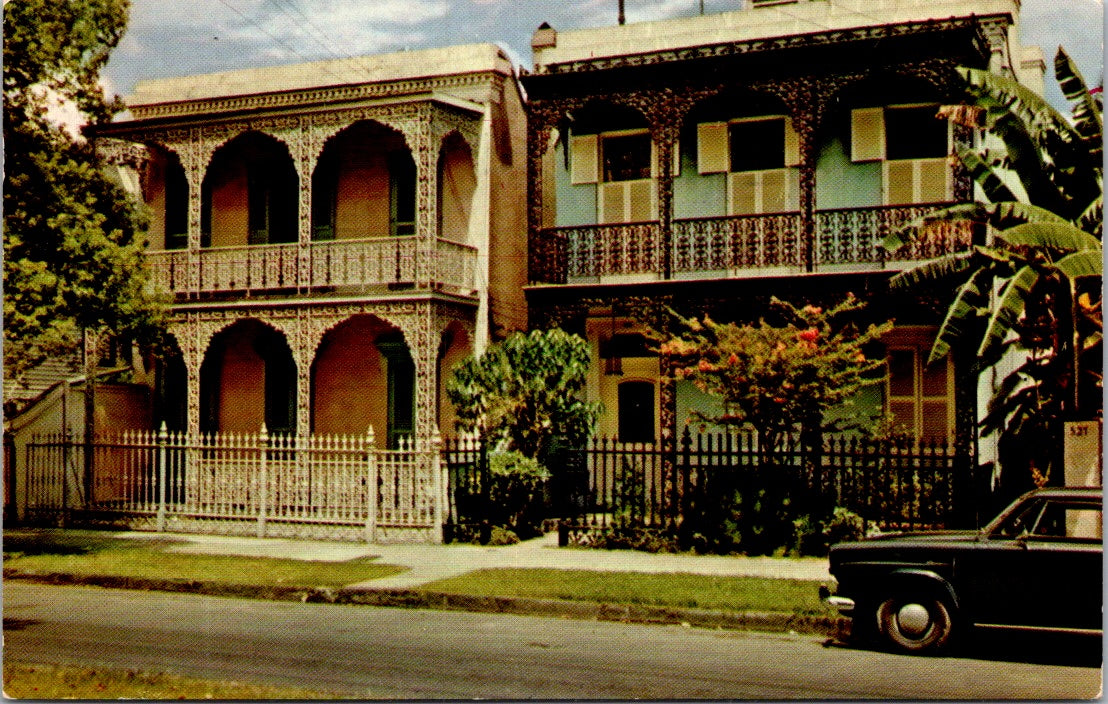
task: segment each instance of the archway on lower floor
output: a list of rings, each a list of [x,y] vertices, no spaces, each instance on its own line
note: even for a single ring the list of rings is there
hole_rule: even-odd
[[[188,376],[182,353],[175,338],[171,334],[165,348],[153,359],[154,377],[154,388],[153,415],[154,429],[159,429],[164,421],[168,431],[183,431],[187,429],[187,420]]]
[[[372,425],[379,444],[395,449],[404,437],[411,438],[415,431],[415,366],[406,341],[398,328],[372,315],[360,314],[347,319],[324,336],[317,350],[311,371],[312,431],[319,434],[364,434]]]
[[[457,322],[452,322],[446,327],[441,336],[438,355],[438,379],[437,404],[438,416],[436,420],[441,432],[444,436],[457,436],[457,411],[446,395],[446,386],[455,369],[473,355],[473,343],[462,324]]]
[[[289,346],[283,334],[258,320],[249,319],[237,322],[214,336],[207,350],[200,372],[200,423],[202,432],[258,432],[263,422],[270,434],[296,432],[296,366]]]

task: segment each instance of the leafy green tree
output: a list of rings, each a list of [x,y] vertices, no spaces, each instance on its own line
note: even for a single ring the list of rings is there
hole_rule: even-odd
[[[446,388],[447,396],[457,409],[460,429],[466,430],[481,429],[488,440],[507,440],[509,448],[529,458],[542,459],[555,435],[564,435],[571,444],[582,443],[594,431],[600,405],[581,400],[578,396],[585,386],[589,364],[589,348],[586,340],[558,329],[512,334],[501,343],[492,345],[483,355],[468,360],[456,369]]]
[[[752,426],[758,434],[761,448],[772,449],[784,435],[801,428],[811,434],[821,431],[826,411],[849,402],[863,386],[880,382],[884,360],[868,358],[864,348],[892,328],[891,322],[861,330],[849,318],[864,305],[851,295],[829,310],[810,305],[800,308],[774,298],[771,302],[785,324],[774,325],[762,320],[756,325],[721,324],[709,319],[681,319],[677,333],[661,344],[659,350],[674,361],[676,378],[692,380],[699,389],[722,399],[723,411],[717,414],[694,414],[702,421],[732,427]]]
[[[4,177],[4,361],[6,375],[15,377],[48,357],[75,352],[83,330],[140,340],[153,339],[161,328],[161,306],[147,292],[142,256],[144,222],[138,205],[105,176],[93,145],[70,134],[47,115],[52,103],[63,101],[75,107],[90,126],[105,122],[123,106],[118,102],[105,99],[98,75],[125,31],[129,5],[126,0],[20,0],[4,3],[5,38],[3,51],[5,172]]]
[[[983,244],[921,265],[892,279],[892,286],[909,288],[953,279],[957,289],[931,349],[930,361],[941,359],[955,349],[976,350],[976,373],[995,367],[1014,349],[1022,353],[1023,363],[1004,376],[991,400],[981,428],[985,434],[1000,433],[1001,463],[1028,469],[1013,485],[1012,492],[1048,480],[1061,446],[1061,420],[1100,412],[1102,325],[1099,294],[1102,271],[1103,191],[1102,109],[1067,54],[1060,48],[1054,62],[1055,74],[1073,110],[1069,120],[1036,94],[1011,79],[975,69],[960,69],[968,88],[969,104],[944,108],[945,114],[966,125],[985,129],[1004,146],[995,154],[987,141],[982,147],[959,149],[958,156],[988,201],[959,205],[929,215],[886,239],[885,247],[894,250],[912,238],[925,237],[928,222],[962,220],[977,222],[987,233]]]

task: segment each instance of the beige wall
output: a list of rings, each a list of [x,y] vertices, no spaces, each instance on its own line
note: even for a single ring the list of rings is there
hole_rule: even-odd
[[[211,247],[246,246],[248,239],[248,223],[247,174],[245,166],[241,160],[230,160],[222,166],[211,169],[208,175],[212,188]]]
[[[217,412],[218,426],[221,432],[258,432],[265,420],[265,368],[263,359],[253,347],[257,331],[250,326],[238,325],[226,331],[226,347],[219,374],[219,407]]]
[[[156,149],[151,149],[151,158],[148,164],[148,175],[144,192],[144,199],[148,207],[149,220],[148,229],[146,235],[148,248],[152,250],[160,250],[165,248],[165,188],[167,169],[167,158],[163,152]]]
[[[502,118],[511,149],[511,163],[503,160],[494,145],[490,161],[490,237],[489,282],[490,327],[494,334],[527,329],[526,304],[522,288],[527,284],[527,199],[526,176],[527,170],[526,121],[520,95],[514,80],[506,80],[500,97],[502,105],[491,110],[494,120]],[[494,125],[492,130],[494,141],[498,128]]]
[[[453,370],[471,356],[473,352],[472,343],[460,329],[452,325],[446,334],[451,336],[450,342],[439,364],[439,415],[438,422],[441,433],[445,436],[456,436],[458,432],[456,427],[457,415],[454,407],[447,397],[445,389],[447,382],[453,375]]]
[[[371,424],[374,428],[379,444],[384,445],[387,431],[387,382],[385,360],[375,347],[375,339],[389,328],[374,318],[358,316],[328,333],[317,351],[313,371],[313,432],[324,434],[365,434]]]
[[[440,202],[440,225],[439,236],[457,242],[472,244],[470,222],[476,185],[474,162],[469,146],[459,137],[454,135],[445,141],[441,153],[441,172],[439,176]]]

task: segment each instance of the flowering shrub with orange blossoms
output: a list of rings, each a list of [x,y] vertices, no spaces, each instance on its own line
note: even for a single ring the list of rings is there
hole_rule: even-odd
[[[867,358],[864,348],[890,330],[893,324],[871,325],[863,331],[849,319],[865,305],[848,293],[846,299],[827,310],[813,305],[798,307],[775,298],[771,302],[785,325],[772,325],[761,319],[757,325],[720,324],[710,319],[680,319],[678,333],[661,342],[659,352],[672,360],[676,378],[693,381],[700,390],[723,399],[723,411],[720,415],[693,414],[699,421],[732,426],[753,426],[763,447],[773,447],[781,436],[798,428],[811,432],[820,431],[826,410],[849,403],[862,387],[881,382],[884,360]]]

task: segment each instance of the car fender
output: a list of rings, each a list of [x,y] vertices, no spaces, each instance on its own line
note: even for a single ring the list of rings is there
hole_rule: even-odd
[[[918,588],[922,587],[936,592],[948,600],[951,606],[957,611],[960,607],[960,602],[956,592],[948,580],[936,572],[925,568],[910,567],[896,569],[890,572],[885,581],[886,587],[892,587],[897,589]]]

